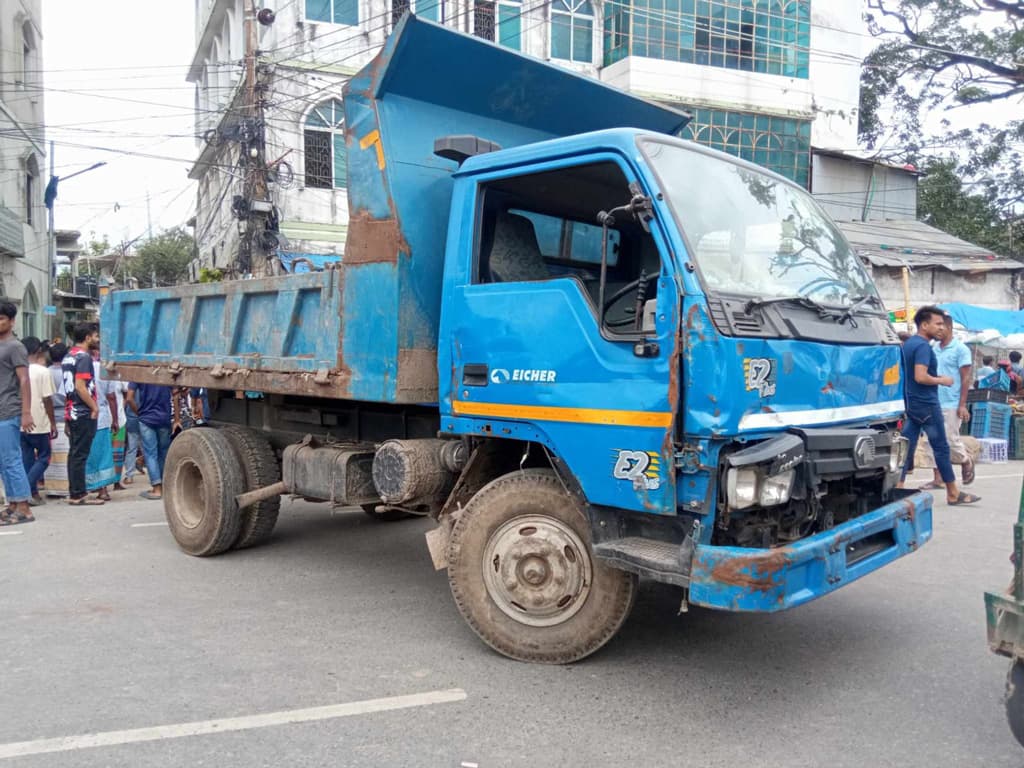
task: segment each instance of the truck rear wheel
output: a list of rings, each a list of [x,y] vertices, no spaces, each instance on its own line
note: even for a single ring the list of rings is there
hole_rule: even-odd
[[[220,430],[227,438],[233,449],[242,470],[245,490],[254,490],[277,483],[281,480],[281,468],[271,444],[255,430],[229,424]],[[264,500],[240,510],[240,529],[233,548],[240,549],[262,544],[270,537],[279,515],[280,507],[280,495]]]
[[[558,664],[575,662],[597,651],[616,634],[630,612],[636,592],[636,576],[604,565],[593,557],[590,547],[589,525],[583,511],[551,470],[530,469],[512,473],[492,481],[473,496],[454,525],[448,552],[450,588],[461,614],[482,640],[498,652],[517,660]]]
[[[240,519],[234,498],[244,490],[242,470],[227,437],[215,429],[188,429],[177,436],[168,450],[163,481],[164,507],[170,530],[181,549],[193,556],[212,556],[227,550],[238,538]]]

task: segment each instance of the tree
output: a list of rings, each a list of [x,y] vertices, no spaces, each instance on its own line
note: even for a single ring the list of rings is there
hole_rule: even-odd
[[[194,257],[194,239],[181,228],[171,228],[145,241],[137,247],[135,256],[126,261],[126,267],[129,273],[138,279],[141,287],[152,287],[173,285],[185,279],[188,273],[188,266]]]
[[[863,142],[871,149],[893,140],[901,149],[879,155],[895,160],[918,162],[927,151],[957,149],[962,173],[979,180],[997,207],[1024,202],[1024,120],[1013,117],[1000,126],[982,122],[969,129],[955,130],[947,116],[933,136],[925,128],[923,117],[934,110],[976,112],[981,104],[1013,106],[1024,98],[1024,0],[868,0],[866,18],[871,34],[883,41],[863,62],[859,131]]]
[[[923,168],[925,175],[918,184],[918,215],[933,225],[960,238],[989,249],[1000,255],[1010,256],[1021,250],[1018,244],[1011,240],[1011,228],[1014,224],[1013,217],[1001,209],[988,192],[970,193],[957,173],[957,162],[954,157],[930,159]]]

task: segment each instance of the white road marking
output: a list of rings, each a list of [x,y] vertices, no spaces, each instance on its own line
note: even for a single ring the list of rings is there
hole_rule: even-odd
[[[0,531],[0,536],[11,536],[22,535],[25,531]]]
[[[319,721],[400,709],[461,701],[468,697],[463,689],[450,689],[400,696],[367,700],[303,709],[283,711],[254,715],[91,734],[0,744],[0,759],[84,749],[253,729],[287,724]]]
[[[131,524],[131,528],[152,527],[156,527],[160,526],[165,527],[169,524],[165,521],[161,522],[137,523]]]

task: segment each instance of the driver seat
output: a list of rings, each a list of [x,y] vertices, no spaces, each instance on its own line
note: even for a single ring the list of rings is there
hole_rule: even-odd
[[[495,218],[493,240],[488,260],[488,268],[491,282],[517,282],[536,281],[549,279],[551,275],[544,261],[533,224],[527,217],[500,211]]]

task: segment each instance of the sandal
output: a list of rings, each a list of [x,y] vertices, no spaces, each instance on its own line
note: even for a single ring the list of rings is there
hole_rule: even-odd
[[[952,506],[962,505],[975,503],[981,500],[981,497],[976,495],[964,492],[960,492],[958,496],[955,500],[947,500],[947,503]]]
[[[941,490],[945,487],[943,484],[933,481],[929,481],[929,482],[919,486],[918,490],[924,491],[929,490]]]
[[[68,499],[67,503],[72,506],[97,506],[106,504],[103,500],[87,497],[83,497],[78,499]]]
[[[140,497],[149,500],[160,500],[163,498],[162,495],[158,495],[154,494],[150,491],[146,491],[139,494]]]
[[[973,483],[976,477],[975,468],[975,462],[972,460],[961,465],[962,479],[963,485],[969,485]]]
[[[34,522],[36,518],[30,514],[27,515],[13,510],[7,510],[0,518],[0,526],[6,526]]]

